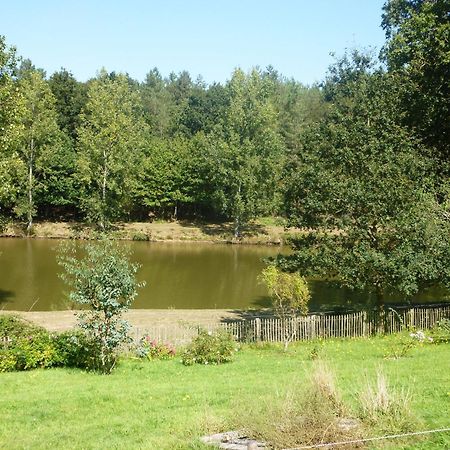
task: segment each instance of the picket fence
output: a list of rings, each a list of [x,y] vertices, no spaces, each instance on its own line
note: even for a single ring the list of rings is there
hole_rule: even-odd
[[[450,304],[449,306],[412,308],[403,310],[390,310],[385,314],[384,321],[380,323],[379,316],[373,312],[359,312],[348,314],[313,314],[295,319],[285,320],[264,317],[202,324],[201,326],[187,323],[179,323],[167,324],[143,328],[134,328],[134,339],[137,343],[144,335],[161,342],[165,342],[179,345],[188,343],[197,335],[200,328],[212,331],[221,328],[229,332],[240,342],[283,342],[286,335],[292,335],[294,340],[309,340],[319,338],[333,338],[368,337],[381,331],[388,334],[398,332],[404,327],[413,327],[417,329],[428,329],[432,327],[440,320],[444,318],[450,318]]]

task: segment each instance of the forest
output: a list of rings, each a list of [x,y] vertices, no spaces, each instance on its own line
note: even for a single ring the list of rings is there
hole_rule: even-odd
[[[335,274],[355,287],[373,286],[381,293],[392,286],[408,295],[424,284],[450,280],[450,91],[450,2],[446,0],[388,0],[383,7],[381,25],[387,37],[379,55],[367,50],[351,50],[335,59],[321,83],[310,87],[282,75],[274,68],[235,69],[226,83],[206,84],[200,77],[194,80],[188,72],[172,73],[166,77],[153,67],[142,82],[125,75],[101,69],[94,78],[81,83],[66,68],[49,75],[19,55],[5,37],[0,37],[0,221],[21,220],[30,232],[35,220],[86,221],[104,229],[116,221],[143,221],[155,218],[217,220],[233,221],[235,238],[249,220],[263,216],[282,216],[290,226],[315,230],[293,239],[294,256],[277,261],[286,270],[300,269],[306,274]]]

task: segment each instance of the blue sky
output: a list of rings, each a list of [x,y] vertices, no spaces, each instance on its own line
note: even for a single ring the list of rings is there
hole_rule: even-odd
[[[264,67],[271,64],[284,75],[308,84],[322,79],[332,59],[330,53],[342,54],[346,48],[382,47],[385,35],[380,27],[383,0],[220,0],[148,0],[108,1],[20,0],[2,3],[0,17],[0,34],[5,35],[8,44],[16,46],[20,55],[30,58],[36,66],[43,68],[50,74],[61,67],[69,69],[78,79],[83,81],[94,76],[101,67],[111,70],[126,72],[141,81],[152,67],[158,67],[163,75],[187,69],[194,77],[200,73],[207,83],[227,80],[233,69],[238,66],[246,70],[257,65]]]

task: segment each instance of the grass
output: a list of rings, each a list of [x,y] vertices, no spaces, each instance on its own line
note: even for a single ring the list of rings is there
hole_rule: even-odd
[[[233,429],[241,425],[238,412],[252,411],[256,405],[268,405],[289,386],[300,385],[309,378],[315,361],[310,357],[319,344],[321,348],[320,357],[332,370],[336,379],[336,386],[347,405],[356,408],[358,397],[370,380],[375,383],[380,369],[387,378],[390,386],[398,391],[406,389],[411,397],[412,411],[421,423],[422,430],[449,427],[450,385],[449,369],[450,349],[449,344],[431,345],[416,348],[406,357],[395,360],[383,359],[387,347],[391,346],[393,337],[368,339],[342,340],[294,344],[286,354],[277,345],[244,346],[233,363],[217,366],[183,366],[178,358],[168,361],[123,360],[112,375],[106,376],[66,369],[52,369],[0,374],[2,393],[0,400],[0,447],[9,449],[28,448],[59,448],[63,442],[65,448],[112,449],[116,448],[175,449],[207,449],[197,439],[204,434]],[[396,440],[389,444],[379,444],[368,448],[413,449],[435,449],[450,448],[450,433],[432,435],[424,439]],[[375,436],[380,432],[375,426],[370,432]]]
[[[210,222],[181,220],[177,221],[170,221],[156,220],[152,222],[118,222],[113,224],[109,232],[109,236],[114,239],[144,241],[184,241],[222,243],[227,243],[231,242],[247,244],[275,245],[281,245],[285,238],[284,221],[280,218],[265,217],[251,222],[244,227],[241,238],[237,241],[233,238],[235,225],[231,222]],[[47,222],[43,221],[34,223],[33,232],[33,237],[40,238],[81,239],[98,239],[98,231],[93,226],[83,222]],[[26,237],[26,232],[24,223],[12,222],[1,232],[0,236],[17,237]]]

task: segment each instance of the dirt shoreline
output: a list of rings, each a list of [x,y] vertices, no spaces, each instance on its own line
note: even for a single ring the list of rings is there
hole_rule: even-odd
[[[200,310],[196,309],[132,309],[127,312],[124,317],[128,320],[133,327],[144,329],[158,326],[177,325],[209,325],[229,320],[263,316],[269,314],[269,310],[249,310],[205,309]],[[76,324],[75,310],[65,310],[63,311],[34,311],[30,312],[18,311],[1,311],[0,314],[11,314],[20,316],[27,320],[43,327],[51,331],[62,331],[74,328]]]
[[[287,230],[281,225],[268,225],[256,221],[250,224],[243,230],[242,235],[238,240],[233,237],[233,224],[229,222],[219,223],[209,223],[185,221],[176,221],[174,222],[122,222],[114,224],[108,234],[112,239],[158,242],[166,241],[171,242],[191,242],[272,245],[282,245],[290,232],[300,230]],[[62,239],[98,239],[98,232],[94,227],[84,223],[76,222],[36,222],[33,227],[32,238]],[[16,222],[10,224],[0,233],[0,237],[15,237],[22,238],[27,237],[24,224]]]

